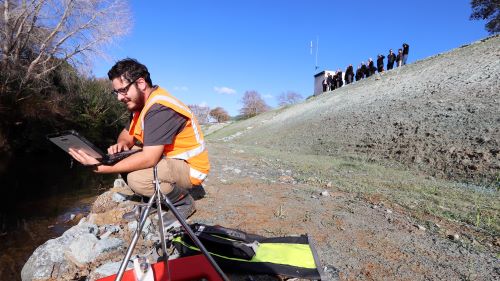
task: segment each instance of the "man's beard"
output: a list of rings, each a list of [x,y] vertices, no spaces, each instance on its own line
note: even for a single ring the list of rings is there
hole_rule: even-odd
[[[141,111],[143,109],[144,105],[144,93],[142,92],[138,92],[138,94],[135,100],[129,100],[129,101],[134,103],[133,107],[129,108],[128,106],[128,102],[126,103],[127,109],[131,112]]]

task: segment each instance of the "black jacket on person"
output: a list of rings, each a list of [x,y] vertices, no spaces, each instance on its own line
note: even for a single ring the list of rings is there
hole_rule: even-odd
[[[396,58],[396,54],[392,53],[389,53],[387,57],[387,60],[388,64],[393,64],[395,62]]]
[[[385,57],[386,56],[381,55],[379,57],[378,55],[377,62],[377,68],[378,72],[382,72],[383,71],[383,67],[384,65],[383,61]]]
[[[353,67],[352,66],[348,66],[346,70],[345,75],[354,75]]]
[[[369,77],[369,70],[368,69],[366,65],[364,64],[362,64],[361,69],[363,75],[360,77],[362,78],[366,77],[364,76]],[[367,75],[368,73],[368,76],[365,75]]]
[[[362,69],[363,68],[358,68],[356,72],[355,78],[356,80],[357,81],[363,78],[364,72]]]
[[[327,82],[328,85],[330,85],[328,86],[333,85],[334,81],[334,80],[332,76],[333,75],[328,75]]]
[[[394,63],[396,59],[396,55],[393,53],[389,53],[387,57],[387,70],[389,70],[393,69]]]
[[[396,57],[396,61],[402,61],[403,57],[403,55],[399,53],[398,54]]]
[[[374,65],[374,62],[372,61],[370,61],[368,65],[368,70],[367,68],[368,74],[365,76],[368,77],[374,74],[376,69]]]
[[[352,78],[354,75],[353,71],[353,67],[352,66],[348,66],[345,72],[345,77],[346,85],[352,82]]]
[[[337,87],[341,87],[343,86],[342,71],[338,71],[337,74]]]
[[[408,55],[409,51],[409,45],[405,43],[403,45],[403,55]]]

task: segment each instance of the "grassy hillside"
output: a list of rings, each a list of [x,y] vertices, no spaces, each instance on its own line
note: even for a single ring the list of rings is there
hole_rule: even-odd
[[[441,54],[437,55],[313,98],[299,104],[265,113],[250,119],[231,124],[208,135],[209,142],[225,144],[229,147],[252,153],[257,157],[266,157],[275,162],[277,168],[293,169],[295,179],[304,182],[335,186],[343,190],[360,193],[365,196],[380,196],[422,215],[433,215],[461,222],[491,233],[499,233],[499,197],[500,87],[500,37],[496,36]]]

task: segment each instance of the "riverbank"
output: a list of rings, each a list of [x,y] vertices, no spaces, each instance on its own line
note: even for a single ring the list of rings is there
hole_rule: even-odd
[[[68,229],[78,222],[81,217],[86,215],[90,212],[90,208],[96,197],[97,190],[90,190],[74,194],[60,195],[38,200],[25,201],[23,206],[16,209],[16,222],[14,226],[12,222],[0,236],[2,243],[0,243],[0,276],[2,280],[20,280],[20,273],[23,266],[36,248],[48,240],[55,238],[61,235]],[[14,218],[10,216],[11,222]]]

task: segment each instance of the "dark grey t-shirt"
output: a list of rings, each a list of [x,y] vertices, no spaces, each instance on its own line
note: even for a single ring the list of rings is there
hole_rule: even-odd
[[[175,137],[185,126],[188,119],[180,114],[169,108],[159,104],[153,104],[146,114],[144,120],[144,141],[143,145],[146,146],[163,145],[172,144]],[[127,129],[129,128],[130,122],[128,123]]]

